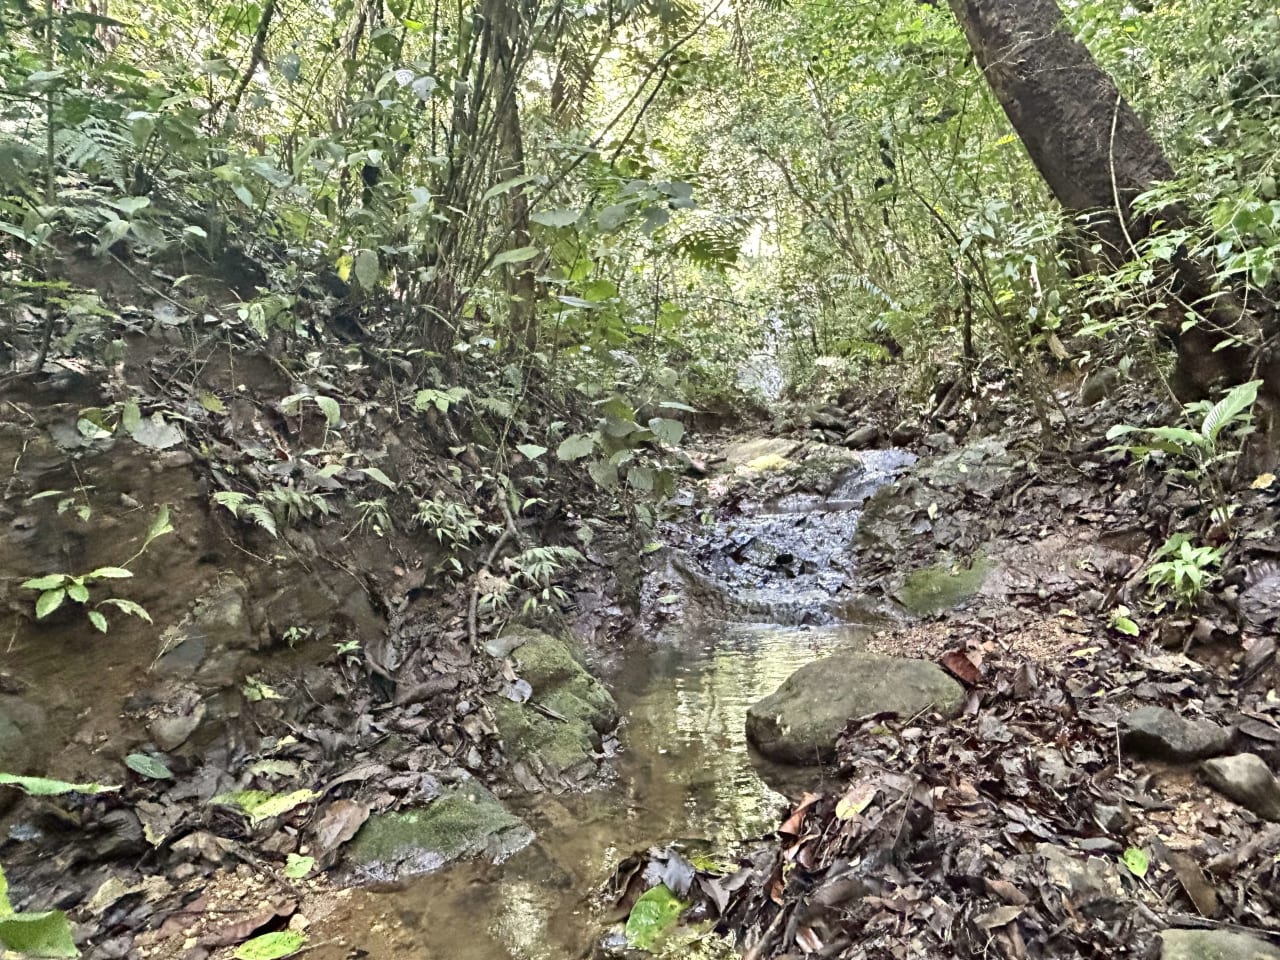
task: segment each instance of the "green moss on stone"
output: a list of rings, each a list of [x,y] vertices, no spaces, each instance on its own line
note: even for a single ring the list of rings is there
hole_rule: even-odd
[[[897,594],[897,598],[910,614],[917,616],[932,615],[955,607],[978,593],[992,567],[990,561],[983,557],[976,557],[970,565],[946,561],[915,571],[908,575]]]

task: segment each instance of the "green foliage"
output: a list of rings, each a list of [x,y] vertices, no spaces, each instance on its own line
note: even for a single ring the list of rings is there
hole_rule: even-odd
[[[625,927],[625,935],[629,944],[633,947],[644,950],[652,949],[657,942],[676,922],[687,905],[678,898],[662,883],[645,892],[633,906]]]
[[[139,549],[120,567],[111,566],[101,567],[83,574],[54,573],[26,580],[20,588],[39,592],[34,604],[36,620],[43,619],[62,607],[67,600],[80,605],[89,621],[97,631],[106,633],[110,627],[102,608],[113,608],[151,623],[151,616],[141,605],[125,598],[110,596],[94,601],[91,594],[93,589],[106,581],[133,578],[133,573],[127,567],[140,557],[157,538],[173,531],[167,506],[162,506],[149,528]]]
[[[1171,601],[1179,611],[1192,608],[1216,577],[1224,555],[1222,549],[1194,543],[1189,534],[1175,532],[1152,556],[1152,560],[1145,572],[1145,579],[1152,592],[1162,601]]]
[[[0,785],[8,785],[17,787],[32,796],[59,796],[73,793],[80,794],[94,794],[119,791],[119,786],[106,786],[95,783],[75,783],[39,777],[19,776],[0,772]]]

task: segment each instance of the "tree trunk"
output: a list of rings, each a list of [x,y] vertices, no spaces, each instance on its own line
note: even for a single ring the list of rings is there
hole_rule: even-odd
[[[1188,211],[1176,205],[1159,211],[1158,216],[1138,217],[1132,210],[1133,199],[1160,181],[1173,178],[1174,169],[1113,81],[1072,34],[1055,0],[949,0],[952,10],[965,33],[978,64],[1041,175],[1056,198],[1070,212],[1082,216],[1086,231],[1101,244],[1101,255],[1111,267],[1134,257],[1136,244],[1149,235],[1156,219],[1170,226],[1188,224]],[[1243,344],[1261,345],[1266,338],[1233,291],[1219,288],[1212,265],[1183,256],[1172,263],[1174,293],[1208,321],[1180,332],[1182,316],[1173,317],[1167,332],[1179,345],[1175,389],[1184,400],[1206,396],[1214,386],[1264,376],[1272,398],[1280,396],[1280,364]],[[1235,345],[1221,349],[1224,332],[1236,338]]]

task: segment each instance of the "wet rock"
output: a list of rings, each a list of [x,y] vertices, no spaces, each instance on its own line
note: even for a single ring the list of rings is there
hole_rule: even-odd
[[[1265,762],[1255,754],[1246,753],[1206,760],[1201,767],[1205,780],[1213,787],[1228,797],[1244,806],[1262,818],[1273,821],[1280,821],[1280,785]]]
[[[509,656],[535,634],[531,631],[520,629],[506,629],[499,636],[491,637],[484,642],[483,647],[488,654],[496,658],[504,658]]]
[[[932,709],[953,717],[964,703],[964,689],[937,665],[924,661],[854,653],[835,655],[806,665],[790,676],[774,693],[752,705],[747,712],[746,731],[748,739],[765,756],[785,763],[810,764],[826,762],[835,755],[836,741],[850,718],[889,711],[907,717]]]
[[[891,433],[891,440],[896,444],[910,444],[920,439],[923,435],[923,430],[914,422],[904,420],[895,426]]]
[[[1231,736],[1229,732],[1212,721],[1186,719],[1168,709],[1152,706],[1145,706],[1131,711],[1121,722],[1122,745],[1129,751],[1141,757],[1182,763],[1195,761],[1218,755],[1227,748]]]
[[[246,606],[247,586],[234,574],[223,574],[215,588],[198,600],[192,613],[180,624],[166,631],[161,640],[162,652],[153,670],[158,676],[185,679],[194,678],[204,686],[219,687],[230,685],[240,678],[235,675],[243,651],[256,645]]]
[[[1265,940],[1247,935],[1226,930],[1209,930],[1176,929],[1163,931],[1160,935],[1161,941],[1160,960],[1280,960],[1280,950]]]
[[[347,847],[347,857],[360,878],[372,880],[392,880],[433,871],[451,861],[482,856],[499,862],[531,842],[533,834],[526,824],[512,814],[485,788],[471,779],[447,788],[427,806],[372,815]]]
[[[880,440],[880,430],[876,425],[867,424],[849,433],[844,440],[845,445],[857,449],[862,449],[872,446]]]
[[[43,710],[22,698],[3,695],[0,699],[0,772],[24,775],[44,772],[40,769],[47,757],[47,721]]]
[[[171,692],[158,715],[148,723],[148,731],[156,745],[161,751],[170,752],[184,744],[200,726],[206,715],[206,706],[198,689],[192,684],[182,684]]]
[[[912,616],[928,616],[954,608],[977,594],[985,582],[992,568],[990,561],[983,557],[977,557],[970,564],[943,562],[915,571],[908,575],[895,597]]]
[[[791,458],[801,449],[802,444],[796,441],[777,438],[755,438],[726,446],[722,452],[727,468],[731,471],[741,468],[751,472],[764,472],[769,470],[784,469],[791,465]]]
[[[1080,397],[1081,403],[1085,406],[1092,406],[1111,396],[1119,384],[1119,371],[1113,367],[1103,367],[1090,374],[1085,380],[1081,388]]]
[[[612,729],[617,723],[617,706],[608,691],[582,667],[565,641],[531,630],[527,639],[511,654],[517,674],[533,688],[527,703],[501,699],[491,705],[501,735],[511,758],[532,768],[547,783],[580,781],[595,772],[600,735]]]

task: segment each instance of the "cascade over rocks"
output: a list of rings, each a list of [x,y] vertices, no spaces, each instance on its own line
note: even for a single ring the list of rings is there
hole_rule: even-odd
[[[745,725],[748,739],[765,756],[785,763],[812,764],[827,762],[835,756],[837,740],[850,719],[880,713],[893,713],[905,719],[933,709],[947,717],[957,715],[964,701],[964,689],[935,664],[925,661],[857,653],[833,655],[800,668],[773,693],[750,707]]]

